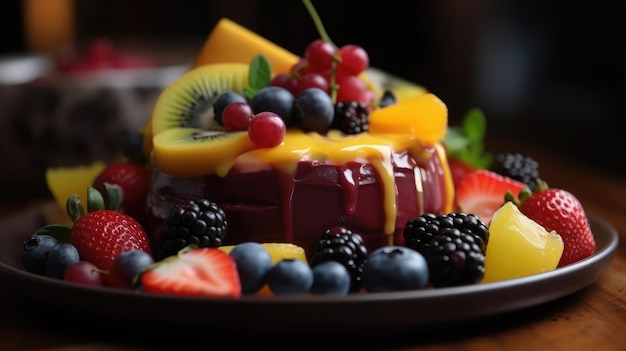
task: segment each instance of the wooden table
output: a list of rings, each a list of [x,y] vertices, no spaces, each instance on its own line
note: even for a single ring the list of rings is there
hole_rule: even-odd
[[[241,335],[215,335],[208,330],[190,332],[186,339],[197,338],[209,348],[221,337],[228,337],[228,348],[242,346],[247,342],[266,344],[273,348],[308,349],[449,350],[599,350],[626,350],[626,252],[623,244],[626,240],[626,180],[585,167],[574,161],[573,155],[553,154],[538,147],[516,142],[508,140],[491,140],[488,150],[520,151],[533,156],[540,162],[542,177],[553,186],[569,190],[575,194],[588,211],[610,222],[620,233],[620,244],[612,263],[596,282],[577,292],[552,302],[483,320],[439,330],[391,335],[359,335],[339,340],[329,340],[322,337],[264,339],[247,340]],[[62,328],[63,316],[37,316],[37,311],[25,314],[27,306],[17,305],[4,294],[0,293],[0,351],[26,351],[43,350],[54,351],[165,350],[182,349],[185,345],[139,343],[137,335],[109,335],[106,330]],[[11,215],[11,204],[3,204],[2,209],[5,215]],[[167,330],[154,330],[155,335],[167,333]],[[519,150],[510,150],[513,144]]]

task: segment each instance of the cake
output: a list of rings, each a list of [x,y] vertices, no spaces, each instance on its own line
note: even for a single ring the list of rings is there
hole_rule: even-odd
[[[414,84],[381,81],[368,69],[369,61],[363,49],[353,44],[338,48],[326,37],[311,43],[301,58],[226,19],[216,25],[198,56],[195,66],[163,90],[143,131],[143,155],[149,162],[138,167],[133,160],[111,165],[98,165],[98,177],[74,182],[62,173],[48,172],[49,186],[61,205],[68,197],[56,195],[61,187],[74,191],[66,205],[74,226],[65,229],[61,240],[44,236],[48,227],[27,238],[20,253],[23,267],[55,268],[55,277],[74,282],[93,285],[93,275],[103,275],[95,285],[109,285],[151,293],[228,298],[251,294],[338,294],[427,289],[492,282],[546,272],[592,256],[596,245],[582,205],[565,189],[551,188],[537,176],[520,177],[519,166],[507,166],[498,173],[489,169],[491,158],[483,152],[481,141],[486,122],[480,111],[470,111],[460,129],[447,126],[447,106],[435,95]],[[73,256],[51,260],[40,253],[57,248],[60,240]],[[87,188],[87,211],[80,211],[78,190],[85,182],[92,186]],[[138,194],[141,200],[139,211],[128,200]],[[94,188],[111,196],[105,204]],[[450,137],[471,138],[455,143]],[[527,182],[539,185],[532,193]],[[61,276],[62,268],[72,276]]]
[[[207,107],[209,117],[177,121],[179,113],[180,96],[189,96],[199,81],[222,78],[230,89],[242,92],[250,85],[248,66],[260,53],[269,59],[274,77],[291,73],[303,64],[304,59],[288,53],[227,19],[222,19],[211,33],[193,69],[164,91],[156,104],[150,127],[154,143],[146,147],[153,165],[153,177],[146,206],[151,220],[147,231],[156,233],[176,204],[183,200],[206,198],[218,204],[225,212],[228,219],[228,231],[224,244],[234,244],[246,241],[294,243],[305,248],[310,248],[326,229],[341,226],[361,234],[368,248],[372,250],[385,245],[404,243],[402,232],[407,221],[425,212],[444,213],[452,210],[454,190],[442,141],[447,123],[446,105],[433,94],[417,87],[403,96],[394,96],[396,112],[391,107],[379,115],[380,105],[371,112],[366,130],[348,135],[332,125],[320,131],[305,130],[288,121],[286,136],[279,146],[267,148],[254,147],[245,135],[240,141],[225,140],[231,147],[220,147],[216,153],[211,144],[201,153],[195,145],[179,147],[179,142],[162,137],[164,133],[175,135],[181,140],[189,137],[185,131],[200,133],[204,130],[224,130],[213,118],[216,114],[211,105]],[[365,72],[360,72],[359,79],[370,86],[366,89],[373,97],[362,104],[370,106],[381,99],[384,92],[395,94],[393,90],[368,80]],[[214,89],[216,97],[224,91],[214,84],[206,90]],[[153,237],[157,247],[160,241],[158,233]],[[247,48],[247,52],[240,53],[238,47]]]

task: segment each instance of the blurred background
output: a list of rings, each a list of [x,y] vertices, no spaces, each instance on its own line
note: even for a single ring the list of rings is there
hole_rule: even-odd
[[[606,1],[586,2],[522,0],[490,1],[387,1],[373,7],[356,0],[314,2],[330,36],[337,45],[359,44],[369,52],[371,65],[424,86],[440,97],[449,106],[450,124],[457,124],[470,108],[479,107],[488,119],[488,134],[510,135],[533,141],[548,151],[558,153],[587,167],[595,167],[625,178],[626,157],[620,145],[622,120],[626,115],[624,102],[626,12],[615,3]],[[119,50],[149,55],[157,67],[183,67],[192,63],[210,31],[220,18],[227,17],[299,55],[319,35],[300,0],[255,1],[251,0],[133,0],[4,0],[0,5],[0,19],[7,29],[2,32],[0,52],[5,58],[20,54],[55,54],[70,47],[83,47],[97,38],[109,38]],[[51,136],[50,129],[69,128],[104,142],[121,131],[111,126],[120,114],[119,108],[84,111],[72,120],[75,126],[59,126],[49,121],[60,122],[43,109],[32,109],[32,98],[21,104],[31,104],[27,113],[17,116],[6,109],[19,99],[0,92],[0,133],[4,133],[3,155],[18,153],[0,163],[3,182],[24,182],[32,192],[46,191],[41,174],[47,165],[82,161],[44,155],[52,150],[81,152],[84,158],[114,150],[89,150],[89,139],[67,142],[68,133]],[[149,107],[156,92],[171,76],[153,83],[136,98],[141,108]],[[88,98],[117,101],[105,92],[98,91]],[[51,104],[51,96],[36,96]]]

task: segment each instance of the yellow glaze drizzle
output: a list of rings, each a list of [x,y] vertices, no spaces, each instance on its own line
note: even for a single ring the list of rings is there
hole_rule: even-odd
[[[347,136],[331,129],[327,135],[323,136],[317,133],[304,133],[298,129],[289,130],[282,144],[273,148],[251,150],[239,156],[237,163],[258,164],[264,164],[271,165],[286,174],[290,175],[295,173],[299,160],[306,159],[316,162],[340,165],[354,161],[368,163],[375,169],[383,188],[385,220],[384,231],[387,235],[393,235],[395,228],[396,210],[396,199],[397,193],[391,156],[392,152],[407,150],[416,161],[422,161],[431,156],[413,134],[375,134],[363,133],[351,136]],[[423,209],[423,199],[422,184],[417,184],[419,207]],[[421,175],[415,181],[421,181]]]

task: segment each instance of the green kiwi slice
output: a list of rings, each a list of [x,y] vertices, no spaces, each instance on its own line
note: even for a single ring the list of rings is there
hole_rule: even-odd
[[[165,130],[172,128],[198,128],[207,130],[223,128],[214,120],[215,116],[213,106],[218,97],[226,91],[233,91],[241,93],[245,87],[249,86],[248,74],[249,65],[241,63],[221,63],[219,64],[209,64],[195,68],[184,74],[164,89],[156,101],[151,120],[151,132],[153,136]]]
[[[226,175],[234,163],[235,159],[240,155],[255,148],[248,135],[247,131],[234,132],[214,131],[209,131],[199,128],[174,127],[156,134],[153,139],[152,164],[162,172],[177,176],[191,177],[211,174]]]

